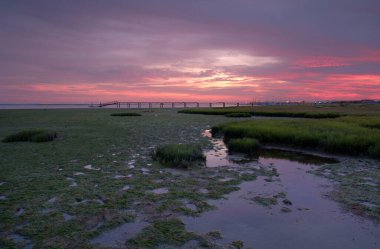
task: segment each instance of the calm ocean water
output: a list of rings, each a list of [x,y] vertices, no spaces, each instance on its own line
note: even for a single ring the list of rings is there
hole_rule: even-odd
[[[89,108],[89,104],[0,104],[0,109],[74,109],[85,108]]]
[[[98,107],[90,107],[91,104],[0,104],[0,109],[72,109],[95,108],[100,108]],[[134,108],[138,108],[137,104],[132,104],[129,106],[125,105],[121,105],[121,108],[126,108],[128,107],[134,109]],[[159,102],[152,104],[151,108],[161,108],[160,103]],[[147,103],[142,103],[140,107],[140,108],[144,109],[145,108],[149,108],[149,104]],[[166,103],[161,107],[166,108],[172,108],[172,107],[171,103]],[[184,108],[183,104],[179,103],[175,103],[175,108]],[[199,107],[209,107],[209,103],[200,103]],[[222,107],[222,104],[218,103],[213,103],[213,107]],[[117,108],[116,105],[110,105],[112,106],[100,107],[103,108]],[[234,103],[226,103],[225,107],[226,106],[236,106],[236,104]],[[196,107],[195,104],[190,104],[186,107]]]

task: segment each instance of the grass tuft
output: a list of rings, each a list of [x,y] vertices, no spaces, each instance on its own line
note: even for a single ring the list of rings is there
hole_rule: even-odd
[[[128,241],[128,245],[132,245],[132,248],[154,248],[161,244],[166,244],[170,245],[179,246],[190,240],[194,238],[193,234],[186,231],[184,223],[178,219],[168,219],[166,220],[157,220],[150,226],[145,228],[139,235],[132,239]]]
[[[130,113],[112,113],[111,116],[143,116],[141,114],[137,113],[132,113],[128,112]]]
[[[253,200],[257,203],[263,206],[268,206],[277,205],[278,203],[277,199],[273,197],[269,197],[255,196]]]
[[[238,112],[234,113],[229,113],[224,116],[228,117],[251,117],[252,115],[251,113],[243,112]]]
[[[157,148],[153,154],[153,159],[159,161],[163,165],[171,167],[183,168],[187,168],[205,160],[201,147],[197,145],[185,144],[167,144],[169,145],[164,145]]]
[[[55,131],[38,129],[33,129],[35,130],[25,130],[5,137],[5,138],[1,141],[6,143],[13,142],[18,142],[22,141],[29,142],[44,142],[53,141],[57,136],[57,135]]]
[[[179,113],[192,114],[217,115],[224,115],[228,117],[244,117],[257,116],[280,117],[304,118],[321,119],[325,119],[336,118],[346,115],[341,113],[335,112],[329,112],[324,110],[323,113],[320,109],[312,108],[300,108],[292,110],[291,108],[287,109],[262,106],[258,107],[238,107],[216,108],[201,108],[187,109],[178,111]]]
[[[376,129],[367,128],[369,124],[375,123],[380,121],[380,117],[374,118],[369,122],[367,117],[357,117],[344,117],[332,120],[289,119],[273,120],[269,119],[265,120],[253,120],[230,123],[223,124],[212,128],[212,132],[218,134],[224,134],[226,141],[233,139],[252,138],[259,140],[262,144],[274,144],[295,146],[305,148],[320,149],[328,152],[352,155],[364,155],[380,158],[380,131]]]
[[[244,247],[244,242],[240,240],[236,240],[236,241],[231,242],[231,246],[236,249],[243,249]]]
[[[378,142],[369,148],[369,152],[370,156],[374,157],[375,158],[380,158],[380,141]]]
[[[231,139],[227,142],[227,146],[230,151],[233,152],[240,152],[250,154],[257,152],[260,147],[259,141],[253,138],[239,138],[235,139]]]

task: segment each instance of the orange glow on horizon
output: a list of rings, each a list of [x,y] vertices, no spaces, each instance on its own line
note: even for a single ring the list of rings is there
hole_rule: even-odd
[[[129,101],[190,101],[206,102],[210,100],[219,102],[284,101],[312,101],[330,99],[380,99],[380,54],[377,13],[371,11],[380,7],[374,1],[350,1],[342,8],[341,3],[332,1],[316,1],[312,4],[299,4],[296,0],[276,5],[263,1],[252,3],[246,1],[219,1],[217,5],[206,1],[160,1],[150,4],[145,1],[100,1],[93,5],[90,1],[70,1],[63,6],[40,1],[24,1],[22,5],[16,1],[1,1],[2,15],[0,19],[0,45],[5,49],[0,55],[0,103],[50,102],[55,103],[88,103],[112,100]],[[324,15],[314,15],[318,11]]]
[[[176,78],[165,80],[158,78],[153,78],[149,79],[149,83],[140,87],[121,83],[85,84],[68,84],[62,85],[40,84],[34,84],[29,88],[32,93],[29,97],[31,97],[19,102],[33,101],[34,95],[42,95],[45,101],[54,103],[67,101],[88,103],[95,102],[102,102],[110,100],[129,101],[191,101],[206,102],[213,101],[217,102],[221,101],[234,102],[251,102],[253,99],[262,101],[276,99],[281,100],[285,99],[296,100],[320,100],[343,99],[361,99],[365,98],[380,99],[380,91],[376,90],[380,87],[380,75],[329,75],[321,81],[310,82],[301,89],[295,84],[291,83],[298,76],[292,72],[281,77],[281,75],[276,75],[276,78],[259,78],[242,77],[225,74],[218,74],[201,78]],[[289,92],[284,95],[279,93],[282,91]],[[271,93],[280,91],[277,95]]]

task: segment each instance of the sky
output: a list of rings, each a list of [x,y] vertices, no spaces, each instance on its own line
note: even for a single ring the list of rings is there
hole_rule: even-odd
[[[292,101],[380,99],[380,0],[155,0],[0,0],[0,103],[92,103],[111,101],[185,101],[214,102]]]

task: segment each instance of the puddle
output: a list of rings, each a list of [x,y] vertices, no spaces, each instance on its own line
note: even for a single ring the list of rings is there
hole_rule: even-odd
[[[68,186],[71,187],[77,187],[78,185],[75,181],[75,179],[70,177],[65,178],[72,183]]]
[[[225,178],[219,179],[220,182],[227,182],[233,180],[234,178],[227,177]]]
[[[25,208],[18,208],[16,213],[15,214],[16,216],[20,216],[24,214],[25,212]]]
[[[228,150],[224,143],[222,139],[218,138],[212,138],[211,132],[210,130],[206,130],[201,134],[204,136],[209,138],[213,146],[213,149],[205,152],[206,160],[206,167],[214,167],[229,166],[233,166],[230,164],[234,162],[228,158]]]
[[[45,208],[41,210],[41,214],[48,214],[56,211],[56,209],[52,208]]]
[[[73,204],[76,205],[80,205],[88,203],[90,200],[86,199],[82,200],[82,199],[77,198],[75,203]]]
[[[208,194],[209,192],[210,191],[204,188],[202,188],[197,191],[203,194]]]
[[[134,163],[135,165],[135,160],[132,160],[128,162],[128,167],[131,169],[135,168],[135,167]]]
[[[274,150],[265,150],[255,159],[255,163],[250,163],[266,168],[273,168],[279,173],[279,177],[271,178],[259,176],[255,181],[245,182],[240,185],[240,190],[225,196],[227,198],[220,200],[212,200],[208,202],[218,208],[205,213],[199,217],[181,217],[188,231],[199,233],[205,233],[216,230],[221,232],[223,237],[220,242],[227,245],[236,240],[242,240],[247,247],[273,249],[280,247],[284,249],[298,249],[343,248],[347,249],[362,248],[371,249],[380,248],[380,233],[379,224],[343,211],[337,203],[324,197],[327,192],[333,190],[333,183],[329,180],[306,172],[320,164],[335,163],[334,159],[300,153]],[[227,153],[222,157],[230,162],[229,166],[234,166],[237,162],[231,162]],[[250,169],[249,160],[245,159],[244,164]]]
[[[161,194],[165,194],[169,193],[169,190],[166,188],[158,188],[156,189],[155,189],[151,191],[149,191],[149,192],[160,195]]]
[[[360,184],[371,186],[374,187],[378,186],[378,184],[371,182],[365,182],[363,183]]]
[[[133,223],[126,223],[122,225],[104,233],[97,237],[91,240],[91,244],[95,245],[99,245],[105,247],[120,248],[124,248],[127,241],[128,240],[137,235],[144,227],[148,225],[148,223],[144,222],[135,222]]]
[[[95,202],[101,205],[104,205],[105,204],[104,200],[100,199],[96,199],[92,201]]]
[[[58,199],[57,197],[52,197],[54,198],[50,198],[47,202],[48,204],[52,204],[56,202]]]
[[[100,169],[101,168],[96,168],[91,165],[85,165],[84,167],[85,169],[99,171]]]
[[[73,182],[68,186],[71,187],[77,187],[79,185],[75,182]]]
[[[148,173],[151,171],[149,169],[145,168],[141,168],[140,170],[144,175],[144,173]]]
[[[75,218],[76,217],[67,213],[63,213],[64,222],[65,221],[69,221]]]
[[[15,234],[10,234],[8,237],[13,243],[18,244],[19,244],[19,247],[17,248],[29,249],[33,248],[34,245],[31,240],[27,239],[24,237],[20,235],[13,233]]]
[[[325,157],[294,151],[290,151],[279,149],[275,149],[269,148],[271,149],[261,149],[259,152],[258,156],[261,158],[268,158],[285,159],[289,161],[296,162],[304,164],[312,165],[333,164],[338,163],[339,161],[333,158]]]
[[[367,201],[363,202],[360,203],[360,204],[369,208],[375,208],[378,206],[375,204],[371,203]]]
[[[122,191],[126,191],[130,189],[131,187],[129,185],[125,185],[122,189]]]
[[[116,175],[112,178],[116,179],[120,179],[125,178],[127,177],[124,175]]]
[[[197,206],[191,203],[186,202],[185,205],[186,208],[192,211],[196,212],[198,210]]]

